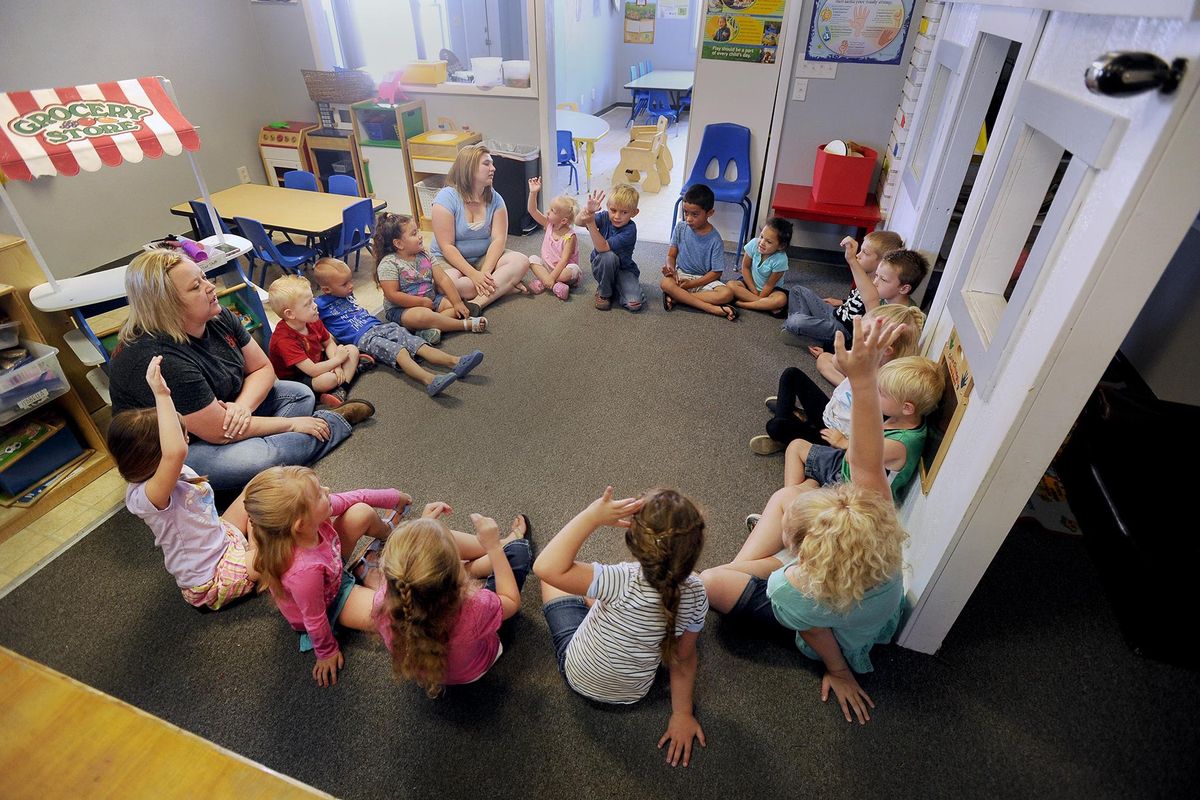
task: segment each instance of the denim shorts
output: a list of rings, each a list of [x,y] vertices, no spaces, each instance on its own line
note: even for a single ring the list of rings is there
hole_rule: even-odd
[[[565,661],[568,648],[577,630],[588,614],[589,607],[581,596],[566,596],[557,598],[544,605],[543,610],[554,644],[559,671],[565,676]]]
[[[781,629],[782,627],[774,615],[769,597],[767,595],[767,579],[749,575],[749,580],[743,592],[726,616],[729,621],[737,624],[760,629]]]
[[[402,321],[402,317],[407,308],[396,306],[385,309],[384,316],[387,321],[399,325],[403,325]],[[443,300],[446,300],[445,295],[438,293],[434,293],[432,297],[433,311],[438,312]]]
[[[806,478],[814,479],[824,486],[842,481],[842,467],[846,454],[845,450],[824,445],[812,444],[804,466]]]
[[[354,577],[344,569],[341,573],[341,581],[338,594],[327,608],[327,616],[332,630],[335,634],[338,629],[337,621],[343,608],[354,588],[355,584]],[[300,632],[299,650],[303,653],[312,651],[315,646],[307,632]]]

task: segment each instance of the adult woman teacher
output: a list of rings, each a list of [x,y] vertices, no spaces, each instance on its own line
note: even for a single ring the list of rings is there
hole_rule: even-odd
[[[201,475],[207,475],[215,489],[240,489],[258,472],[270,466],[312,464],[347,438],[354,424],[372,415],[375,408],[364,401],[352,399],[333,411],[314,411],[315,399],[311,390],[300,383],[277,381],[267,356],[230,311],[218,303],[215,287],[196,264],[182,255],[165,249],[139,254],[128,267],[125,285],[130,311],[109,369],[113,412],[154,406],[154,397],[145,379],[146,366],[155,355],[162,355],[161,370],[190,436],[186,463]]]
[[[504,200],[493,188],[495,169],[490,151],[481,144],[461,148],[446,178],[447,186],[438,193],[433,201],[432,222],[434,237],[432,252],[455,284],[461,296],[481,309],[518,287],[529,268],[529,258],[523,254],[506,249],[508,214]]]

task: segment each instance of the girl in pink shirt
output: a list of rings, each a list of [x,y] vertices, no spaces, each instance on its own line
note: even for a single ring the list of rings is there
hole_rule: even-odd
[[[321,687],[335,684],[344,659],[333,632],[334,624],[363,631],[373,631],[371,612],[372,591],[379,582],[378,570],[364,570],[365,587],[357,585],[343,564],[363,534],[383,541],[391,530],[374,508],[396,508],[398,517],[411,502],[411,497],[395,489],[364,489],[334,494],[321,484],[312,469],[298,466],[275,466],[258,473],[245,488],[245,507],[249,518],[251,538],[258,547],[254,563],[263,586],[269,589],[285,619],[301,634],[300,651],[315,650],[317,659],[312,675]]]
[[[392,655],[394,675],[417,683],[433,698],[447,685],[471,683],[485,674],[503,652],[498,633],[501,623],[519,612],[521,588],[533,562],[527,516],[517,516],[510,535],[501,540],[495,520],[476,514],[470,514],[477,537],[452,531],[439,517],[450,510],[443,502],[426,505],[422,518],[403,523],[385,545],[379,562],[384,578],[375,595],[373,612],[381,636]],[[494,574],[483,588],[471,577],[485,575],[494,568]]]
[[[561,300],[567,300],[570,288],[578,284],[581,276],[577,238],[573,229],[573,223],[579,212],[578,205],[570,196],[561,195],[550,201],[546,214],[542,214],[537,205],[537,196],[541,188],[541,178],[529,178],[527,211],[536,222],[544,227],[545,231],[540,256],[530,256],[530,266],[536,277],[528,286],[534,294],[539,294],[548,289]]]

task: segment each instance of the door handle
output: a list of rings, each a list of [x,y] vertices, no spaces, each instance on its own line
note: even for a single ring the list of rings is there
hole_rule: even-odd
[[[1178,86],[1187,67],[1187,59],[1177,58],[1170,64],[1152,53],[1142,52],[1108,52],[1097,59],[1085,72],[1085,84],[1091,92],[1101,95],[1122,97],[1134,95],[1156,89],[1163,94],[1171,94]]]

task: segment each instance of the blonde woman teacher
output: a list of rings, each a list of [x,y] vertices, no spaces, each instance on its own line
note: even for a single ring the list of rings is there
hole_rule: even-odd
[[[433,201],[432,222],[434,237],[432,252],[465,300],[481,309],[516,289],[520,292],[521,282],[529,269],[529,261],[526,255],[506,249],[508,214],[504,200],[493,188],[495,169],[491,152],[482,145],[472,145],[461,149],[446,178],[447,186],[438,193]],[[472,316],[479,315],[473,308]]]

